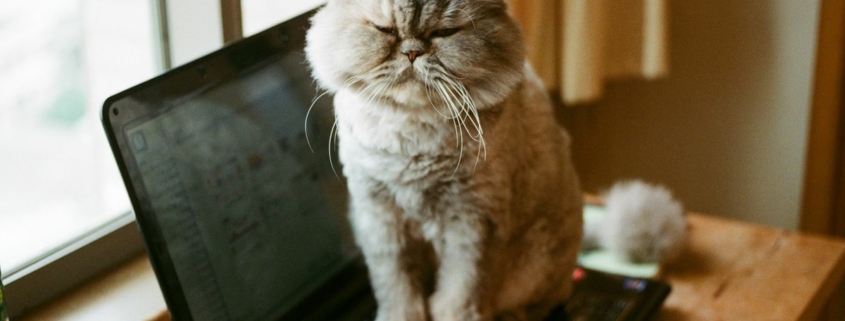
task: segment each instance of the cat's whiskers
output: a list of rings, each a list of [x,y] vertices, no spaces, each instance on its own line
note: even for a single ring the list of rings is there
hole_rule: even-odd
[[[382,83],[382,85],[379,90],[373,97],[378,99],[374,101],[375,105],[380,105],[382,104],[384,99],[387,97],[386,93],[390,92],[393,88],[395,86],[395,82],[390,81],[386,81]]]
[[[477,107],[468,90],[459,79],[462,79],[445,70],[442,66],[435,65],[424,73],[424,87],[427,99],[436,112],[445,119],[451,120],[456,138],[456,146],[459,152],[453,176],[457,173],[463,158],[464,140],[464,131],[474,141],[479,144],[476,157],[476,168],[483,155],[484,160],[487,156],[487,150],[480,118]],[[383,69],[377,68],[362,75],[350,77],[343,83],[343,88],[353,90],[362,98],[363,107],[356,111],[359,114],[368,112],[376,105],[381,105],[386,96],[384,95],[397,85],[389,79],[385,79],[386,75]],[[337,115],[330,134],[329,141],[329,150],[331,154],[333,145],[338,146],[338,128]],[[432,97],[432,91],[437,93],[445,111],[441,109]],[[330,154],[330,159],[333,171],[337,174]],[[318,99],[327,93],[322,93]],[[315,103],[316,98],[309,111]]]
[[[378,97],[383,94],[386,86],[385,82],[377,80],[384,74],[380,74],[380,70],[376,69],[360,77],[362,81],[367,83],[358,93],[361,97],[364,97],[364,102],[363,107],[357,110],[357,114],[358,116],[369,111],[372,107],[372,103],[375,102],[376,97]],[[369,79],[371,81],[365,81]]]
[[[313,154],[314,149],[310,141],[310,138],[308,134],[308,121],[311,112],[319,100],[326,95],[331,92],[327,89],[323,89],[322,93],[318,92],[322,89],[318,87],[317,90],[318,95],[313,98],[311,104],[307,110],[304,122],[304,127],[306,142]],[[343,83],[342,88],[346,89],[355,84],[363,80],[364,76],[352,76]],[[316,82],[316,80],[313,81]],[[331,153],[330,156],[331,159]]]
[[[480,116],[474,101],[465,86],[451,77],[447,74],[443,72],[443,76],[438,78],[440,81],[441,95],[447,103],[459,116],[459,120],[463,129],[469,134],[470,138],[479,143],[479,147],[476,159],[476,169],[483,152],[483,157],[486,161],[487,155],[487,151],[486,144],[483,137],[483,131],[481,124]],[[474,136],[467,123],[467,119],[475,130],[476,134]]]
[[[334,166],[332,155],[332,142],[334,141],[335,145],[337,144],[337,140],[338,120],[335,116],[335,120],[330,132],[328,147],[330,165],[333,172],[335,176],[339,179],[341,179],[340,178]]]
[[[459,148],[459,156],[454,170],[452,176],[453,178],[459,167],[462,159],[463,149],[463,132],[459,123],[460,121],[460,117],[458,117],[457,112],[454,108],[450,99],[446,98],[443,87],[444,85],[440,82],[436,83],[436,88],[441,96],[443,101],[445,102],[450,112],[453,116],[449,118],[451,118],[455,132],[456,140],[457,147]]]
[[[447,104],[447,109],[451,115],[447,116],[443,115],[448,119],[452,121],[454,132],[455,130],[456,143],[456,147],[462,147],[462,137],[458,123],[460,115],[452,108],[449,108]],[[436,109],[433,102],[432,106]],[[441,98],[442,101],[446,99]],[[440,84],[434,84],[440,86]],[[459,162],[460,160],[460,154],[459,156]],[[462,148],[461,151],[462,154]]]
[[[448,82],[444,82],[442,85],[443,91],[447,98],[450,106],[455,110],[457,116],[461,122],[463,128],[466,129],[471,138],[475,140],[475,136],[474,136],[469,132],[469,128],[466,124],[466,120],[469,114],[468,109],[465,103],[459,95],[459,92]]]
[[[471,114],[474,118],[472,122],[478,134],[476,137],[480,138],[483,134],[481,127],[479,114],[478,114],[476,106],[470,95],[463,84],[447,77],[444,77],[444,80],[450,85],[450,89],[454,90],[459,97],[462,103],[461,105],[462,109],[467,115]]]
[[[483,130],[481,127],[480,117],[477,110],[477,107],[463,84],[447,78],[445,78],[453,90],[455,90],[460,97],[462,110],[468,116],[473,116],[470,120],[476,130],[477,135],[473,136],[470,132],[470,134],[476,141],[483,139]]]
[[[459,167],[462,154],[462,135],[459,128],[458,121],[459,117],[453,109],[447,106],[448,116],[441,112],[431,98],[431,91],[432,87],[439,86],[438,82],[432,82],[430,71],[425,73],[424,85],[426,92],[427,97],[431,106],[442,116],[447,119],[452,121],[454,132],[455,132],[456,146],[460,150],[458,159],[455,170],[452,175],[453,178]],[[438,88],[434,88],[438,90]]]
[[[376,92],[375,90],[369,103],[364,106],[364,110],[368,110],[374,108],[374,106],[379,106],[383,105],[384,99],[388,98],[387,93],[391,91],[395,85],[395,83],[391,81],[383,81]]]
[[[323,93],[316,96],[312,100],[311,104],[307,110],[304,122],[304,129],[306,141],[308,146],[312,153],[314,153],[313,145],[312,147],[308,133],[308,119],[313,108],[318,100],[324,96],[330,93],[329,91],[324,89]],[[319,94],[319,87],[317,91]]]
[[[364,108],[369,108],[369,107],[376,97],[377,93],[384,87],[383,83],[376,82],[372,82],[365,87],[361,92],[361,96],[365,97],[364,102]],[[359,109],[359,115],[363,110],[364,109]]]
[[[450,115],[447,115],[440,111],[440,110],[432,100],[431,95],[431,87],[433,86],[431,80],[431,76],[430,72],[425,72],[425,78],[423,84],[425,90],[426,96],[430,104],[435,111],[443,117],[447,119],[451,119],[454,118],[454,114],[449,110]]]
[[[452,115],[453,126],[455,127],[457,144],[459,148],[459,156],[457,161],[455,170],[452,175],[453,177],[459,168],[462,159],[463,149],[463,131],[464,129],[468,130],[463,117],[461,117],[461,107],[458,106],[453,96],[448,89],[446,83],[439,81],[435,81],[435,88],[438,92]]]
[[[471,111],[475,121],[470,120],[475,126],[477,134],[477,137],[472,137],[471,132],[470,134],[472,138],[479,142],[480,146],[478,150],[476,161],[476,169],[480,159],[483,151],[483,157],[486,161],[487,157],[487,152],[486,143],[483,137],[483,131],[480,116],[477,109],[477,106],[474,101],[471,97],[466,87],[459,83],[453,84],[459,89],[467,106],[467,108]]]
[[[332,146],[338,146],[338,118],[335,113],[335,119],[331,129],[328,141],[328,149],[330,165],[335,176],[339,179],[339,176],[334,165],[332,154]],[[342,85],[341,89],[349,89],[353,86],[364,81],[376,73],[375,70],[366,74],[358,76],[350,76]],[[312,149],[307,134],[307,120],[311,110],[319,99],[329,93],[328,89],[314,99],[306,114],[305,124],[306,136],[306,140],[308,140],[308,144],[313,153],[313,147]]]

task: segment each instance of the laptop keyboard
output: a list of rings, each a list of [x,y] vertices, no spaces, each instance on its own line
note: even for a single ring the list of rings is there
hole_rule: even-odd
[[[594,295],[586,295],[582,292],[576,294],[566,306],[567,313],[573,321],[618,321],[625,311],[630,301],[625,299]]]
[[[625,313],[627,308],[631,302],[629,299],[598,295],[594,293],[577,292],[574,296],[565,306],[565,313],[562,307],[553,311],[546,321],[613,321],[624,320],[621,318]],[[375,309],[364,317],[359,321],[375,321],[377,313]]]

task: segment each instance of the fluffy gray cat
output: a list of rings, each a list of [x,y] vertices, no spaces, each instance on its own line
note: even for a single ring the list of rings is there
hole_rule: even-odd
[[[568,136],[556,122],[545,88],[525,61],[523,41],[516,23],[508,16],[504,0],[332,0],[315,15],[307,40],[307,56],[319,85],[335,95],[336,130],[340,156],[351,197],[350,221],[367,264],[379,307],[377,321],[427,321],[540,320],[554,306],[565,301],[572,291],[571,277],[582,234],[582,195],[570,157]]]

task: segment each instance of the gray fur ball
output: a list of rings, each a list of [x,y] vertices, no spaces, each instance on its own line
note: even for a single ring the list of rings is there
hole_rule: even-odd
[[[637,263],[654,262],[662,262],[670,260],[678,254],[683,247],[686,236],[686,221],[681,203],[674,199],[670,191],[662,186],[652,185],[639,181],[629,181],[615,184],[605,195],[606,214],[596,232],[597,240],[602,247],[614,252],[629,261]]]

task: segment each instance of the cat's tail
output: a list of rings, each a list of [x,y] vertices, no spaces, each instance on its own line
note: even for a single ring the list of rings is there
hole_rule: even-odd
[[[676,257],[683,248],[686,238],[686,220],[681,203],[674,198],[669,190],[662,186],[652,185],[639,181],[617,182],[604,196],[605,208],[603,216],[596,220],[586,220],[582,248],[587,249],[604,248],[617,254],[622,258],[635,263],[656,262],[664,262]]]

